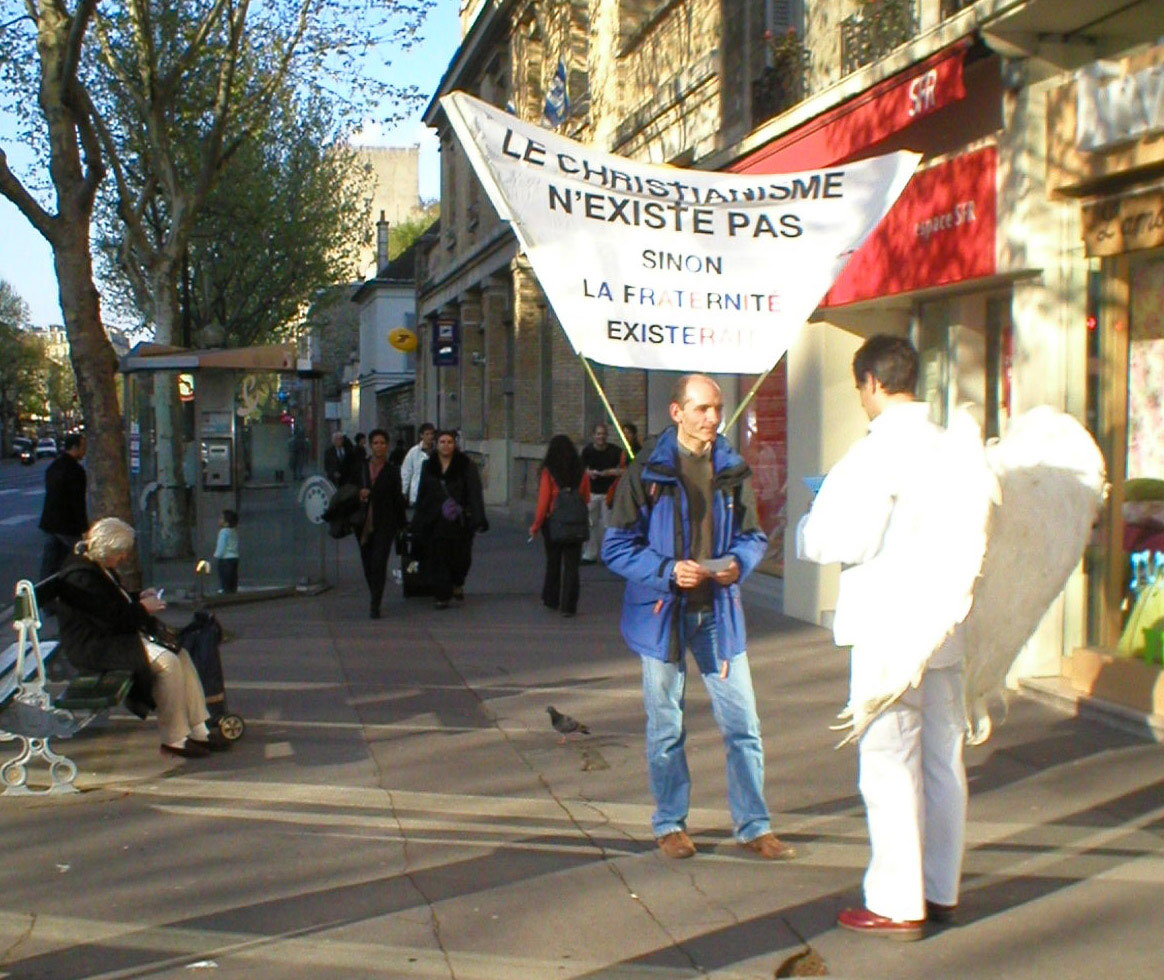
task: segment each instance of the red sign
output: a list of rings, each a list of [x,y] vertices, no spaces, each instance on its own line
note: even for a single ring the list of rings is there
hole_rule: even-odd
[[[766,556],[782,562],[784,529],[786,525],[787,457],[787,360],[782,358],[760,387],[745,415],[742,453],[751,470],[760,526],[770,538]]]
[[[995,274],[996,194],[997,148],[988,147],[949,160],[916,174],[887,216],[857,251],[820,306],[836,306]]]
[[[903,72],[872,87],[860,95],[772,142],[728,168],[733,172],[770,174],[822,168],[850,159],[920,119],[965,96],[962,61],[970,42],[965,41],[943,51]]]

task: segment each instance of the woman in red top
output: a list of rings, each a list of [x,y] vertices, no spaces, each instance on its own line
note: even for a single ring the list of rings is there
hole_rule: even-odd
[[[546,564],[541,601],[550,609],[560,609],[565,617],[575,616],[580,589],[579,570],[583,542],[553,542],[544,523],[554,509],[561,488],[566,487],[579,493],[584,503],[589,503],[590,495],[589,479],[576,448],[568,436],[559,434],[550,440],[540,473],[537,509],[530,530],[531,538],[542,529],[546,551]]]

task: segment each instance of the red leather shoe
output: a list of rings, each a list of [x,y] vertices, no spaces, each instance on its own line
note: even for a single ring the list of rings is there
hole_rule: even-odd
[[[837,922],[840,927],[863,934],[901,941],[914,941],[922,938],[924,924],[924,920],[895,920],[876,914],[865,908],[845,908],[838,914]]]
[[[925,906],[928,920],[940,924],[948,924],[954,922],[957,904],[947,905],[926,900]]]

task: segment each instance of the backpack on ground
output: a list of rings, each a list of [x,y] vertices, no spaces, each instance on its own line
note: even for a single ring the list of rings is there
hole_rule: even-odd
[[[590,537],[588,507],[577,489],[564,487],[559,490],[553,509],[545,520],[550,542],[557,544],[571,544],[585,542]]]

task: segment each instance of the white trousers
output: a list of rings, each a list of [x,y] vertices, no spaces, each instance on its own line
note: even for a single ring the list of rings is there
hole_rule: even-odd
[[[196,670],[187,652],[183,650],[176,654],[164,647],[147,640],[142,640],[153,675],[153,691],[162,744],[179,745],[195,729],[204,724],[209,716],[201,683]],[[205,737],[205,731],[198,731],[199,736]]]
[[[583,546],[582,559],[588,561],[597,561],[601,553],[601,547],[605,529],[607,509],[605,503],[605,494],[592,493],[588,504],[590,536]]]
[[[962,667],[927,670],[918,689],[912,689],[870,725],[859,741],[859,788],[866,806],[872,856],[864,881],[865,905],[871,912],[897,920],[919,920],[925,918],[925,900],[947,905],[957,904],[965,835],[967,785],[963,756],[965,725],[962,700]]]

